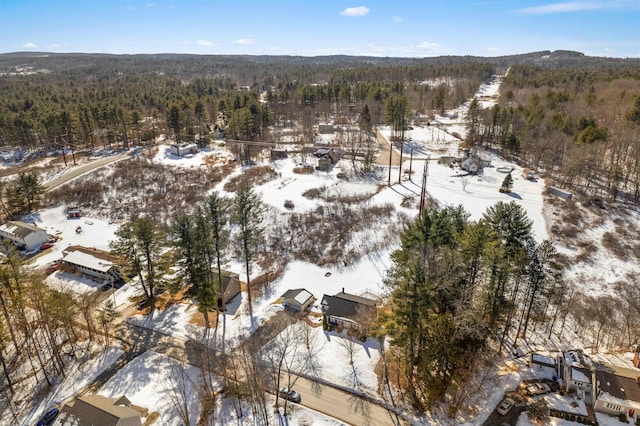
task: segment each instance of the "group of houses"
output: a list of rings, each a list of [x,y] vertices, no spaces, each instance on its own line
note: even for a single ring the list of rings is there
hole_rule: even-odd
[[[367,297],[346,293],[343,287],[342,291],[334,295],[324,295],[320,304],[323,320],[323,325],[325,329],[330,329],[345,330],[350,333],[362,337],[366,336],[369,326],[375,317],[376,313],[377,300]],[[281,296],[281,302],[285,309],[298,313],[305,312],[316,300],[312,293],[303,288],[286,290]]]
[[[630,419],[640,419],[640,346],[635,354],[632,367],[609,365],[593,361],[582,350],[572,350],[566,351],[554,357],[549,357],[534,353],[531,357],[532,363],[554,368],[563,391],[568,392],[575,392],[578,398],[593,406],[594,410],[600,412],[611,415],[623,415]]]

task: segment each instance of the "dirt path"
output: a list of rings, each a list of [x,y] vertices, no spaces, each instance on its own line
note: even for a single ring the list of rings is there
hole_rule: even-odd
[[[380,149],[375,161],[377,165],[385,166],[389,167],[389,152],[391,147],[389,141],[382,134],[378,132],[377,135],[377,140],[379,144]],[[392,149],[392,155],[391,162],[392,166],[400,166],[400,157],[399,153]]]

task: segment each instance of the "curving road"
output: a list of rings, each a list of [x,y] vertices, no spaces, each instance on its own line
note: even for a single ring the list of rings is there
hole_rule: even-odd
[[[97,160],[91,162],[71,169],[65,173],[63,175],[43,184],[45,191],[50,191],[84,174],[92,171],[111,163],[127,158],[130,152],[128,151],[122,153]]]

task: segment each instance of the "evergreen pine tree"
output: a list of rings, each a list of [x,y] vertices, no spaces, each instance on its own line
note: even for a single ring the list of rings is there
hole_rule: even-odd
[[[509,172],[505,177],[502,184],[500,189],[499,192],[503,193],[507,193],[511,192],[513,185],[513,178],[511,174],[511,172]]]

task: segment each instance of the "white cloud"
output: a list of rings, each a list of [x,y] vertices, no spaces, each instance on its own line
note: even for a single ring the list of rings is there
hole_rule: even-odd
[[[395,23],[399,23],[404,22],[404,18],[397,16],[393,16],[391,20]]]
[[[157,5],[154,3],[146,3],[145,6],[148,7],[154,7]]]
[[[254,44],[254,40],[249,38],[243,38],[233,41],[233,44],[242,45],[250,45]]]
[[[272,46],[267,48],[269,49],[267,50],[274,51],[280,51],[281,49],[281,47],[279,46]]]
[[[425,50],[433,52],[436,52],[441,50],[441,45],[437,43],[429,42],[424,41],[424,42],[419,43],[417,46],[418,49]]]
[[[24,48],[29,49],[34,49],[38,47],[37,44],[30,42],[24,44],[20,47]]]
[[[348,8],[346,9],[341,12],[340,13],[341,16],[356,17],[364,16],[368,14],[370,10],[370,9],[364,6],[358,6],[360,7],[356,7]]]
[[[194,43],[197,45],[202,46],[212,46],[215,44],[211,41],[207,40],[198,40]]]
[[[523,14],[532,15],[552,14],[561,13],[579,12],[583,11],[592,10],[616,8],[621,6],[626,2],[622,1],[575,1],[571,2],[553,3],[544,5],[520,9],[519,12]]]

